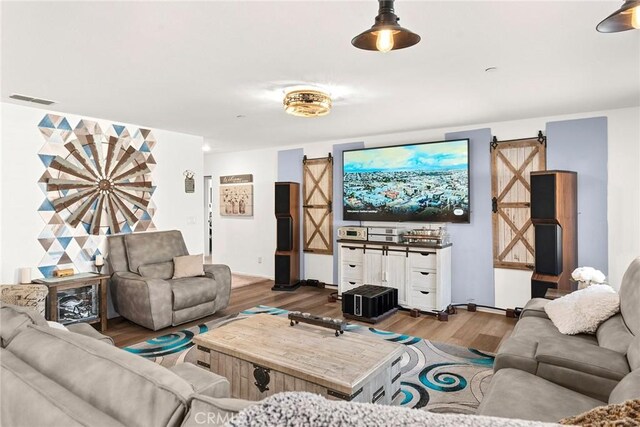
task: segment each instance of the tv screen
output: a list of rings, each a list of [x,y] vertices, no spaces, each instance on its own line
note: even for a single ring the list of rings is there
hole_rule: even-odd
[[[343,216],[345,220],[378,221],[443,222],[469,223],[470,219],[469,200],[469,139],[456,140],[343,151]]]

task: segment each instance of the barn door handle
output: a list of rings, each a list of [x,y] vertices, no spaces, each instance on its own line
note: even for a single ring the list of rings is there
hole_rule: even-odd
[[[420,253],[421,256],[428,256],[432,253],[426,252],[428,253]]]
[[[425,275],[425,276],[431,274],[428,272],[420,272],[420,274]]]
[[[426,295],[430,293],[429,291],[420,291],[420,293]]]
[[[355,282],[349,281],[348,283],[352,285],[355,285],[357,283]]]
[[[493,197],[492,200],[492,211],[493,213],[497,213],[498,211],[498,202],[496,197]]]
[[[354,268],[356,267],[356,265],[350,264],[349,263],[349,267]]]

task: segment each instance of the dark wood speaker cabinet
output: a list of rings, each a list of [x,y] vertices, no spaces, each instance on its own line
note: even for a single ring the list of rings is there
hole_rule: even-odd
[[[543,297],[548,287],[566,291],[574,290],[574,284],[570,281],[572,271],[577,267],[578,259],[577,232],[577,173],[572,171],[549,170],[531,173],[531,218],[536,235],[535,243],[536,262],[531,284],[532,297]]]
[[[291,291],[297,289],[300,285],[300,223],[299,219],[300,207],[300,184],[293,182],[275,182],[275,212],[277,227],[277,246],[275,254],[275,284],[272,290]]]

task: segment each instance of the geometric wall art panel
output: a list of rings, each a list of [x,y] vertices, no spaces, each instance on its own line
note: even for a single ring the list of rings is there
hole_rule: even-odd
[[[65,117],[47,113],[37,126],[46,141],[38,154],[45,170],[38,183],[46,198],[37,210],[46,225],[37,239],[46,253],[38,268],[45,277],[50,277],[55,269],[74,268],[76,272],[95,271],[94,258],[105,250],[105,235],[154,230],[153,217],[157,208],[152,199],[155,188],[151,176],[156,163],[152,153],[156,141],[151,131],[143,128],[130,129],[119,124],[109,124],[104,131],[96,121],[80,120],[73,128]]]

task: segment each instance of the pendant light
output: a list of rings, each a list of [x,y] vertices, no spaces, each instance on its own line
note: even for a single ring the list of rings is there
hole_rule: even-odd
[[[623,5],[619,9],[599,23],[596,28],[598,32],[607,33],[620,32],[635,29],[640,29],[640,0],[626,0]]]
[[[402,27],[398,24],[399,18],[394,12],[394,0],[379,0],[379,10],[373,26],[368,30],[356,36],[351,41],[352,45],[360,49],[369,50],[376,50],[382,52],[401,49],[415,45],[420,41],[420,36]]]

